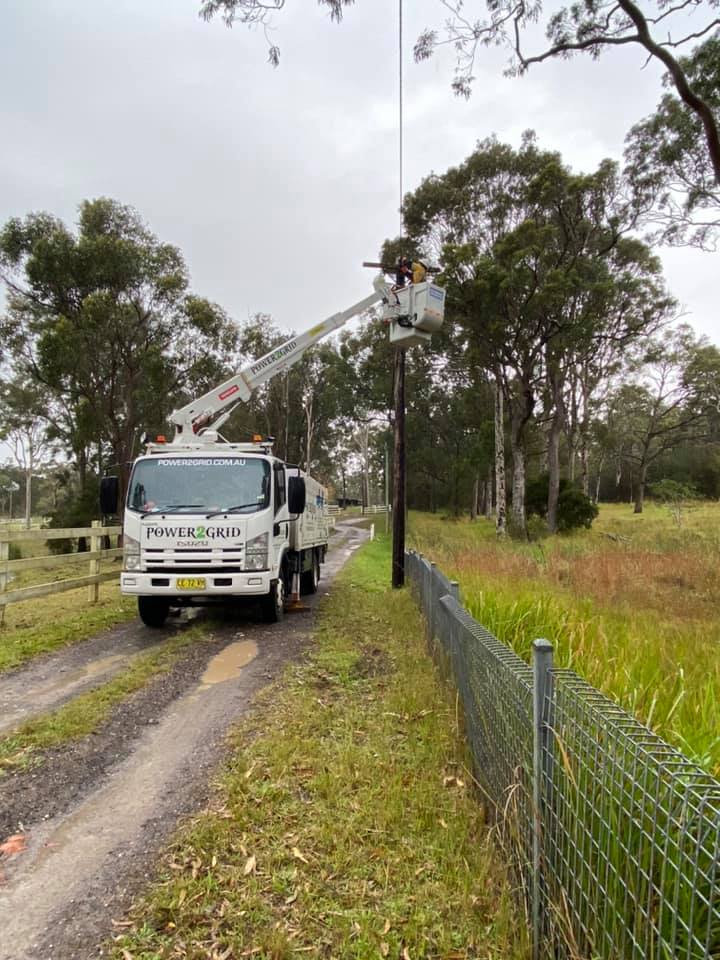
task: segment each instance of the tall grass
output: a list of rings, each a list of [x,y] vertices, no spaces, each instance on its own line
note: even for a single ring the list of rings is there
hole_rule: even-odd
[[[557,665],[572,668],[717,777],[720,773],[720,625],[716,611],[720,581],[720,505],[706,505],[679,517],[652,505],[643,516],[634,516],[628,507],[604,506],[593,530],[534,543],[496,542],[492,522],[453,522],[431,515],[411,514],[409,545],[437,562],[444,572],[460,581],[464,603],[475,618],[527,660],[532,639],[543,636],[555,644]]]

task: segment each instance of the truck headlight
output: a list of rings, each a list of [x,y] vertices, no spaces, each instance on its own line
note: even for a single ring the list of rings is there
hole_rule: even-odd
[[[140,545],[139,541],[125,534],[123,541],[123,566],[126,571],[135,571],[140,569]]]
[[[268,565],[268,533],[266,532],[246,542],[245,547],[245,557],[244,568],[247,570],[259,570],[266,569]]]

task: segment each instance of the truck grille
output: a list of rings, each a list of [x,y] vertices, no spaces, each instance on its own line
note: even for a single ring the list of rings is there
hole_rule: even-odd
[[[147,572],[158,573],[180,572],[184,574],[209,574],[242,572],[242,547],[202,550],[190,548],[168,549],[146,549],[142,551],[142,556]]]

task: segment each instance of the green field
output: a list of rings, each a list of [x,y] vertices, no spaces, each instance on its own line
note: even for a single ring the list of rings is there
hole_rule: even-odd
[[[460,581],[463,602],[476,619],[528,660],[532,639],[543,636],[555,644],[557,666],[572,668],[713,774],[720,777],[720,619],[716,610],[720,587],[720,504],[710,504],[672,509],[650,504],[642,515],[635,515],[629,505],[603,505],[592,529],[534,542],[497,542],[492,521],[453,521],[439,515],[411,514],[407,546],[436,561],[445,574]]]

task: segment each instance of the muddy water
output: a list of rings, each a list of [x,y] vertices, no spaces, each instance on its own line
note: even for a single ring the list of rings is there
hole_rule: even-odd
[[[257,645],[253,640],[232,642],[210,661],[201,679],[200,689],[239,677],[241,670],[257,656],[258,650]]]

